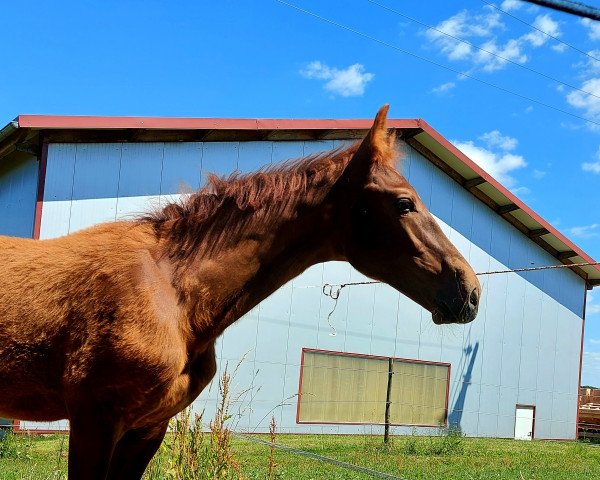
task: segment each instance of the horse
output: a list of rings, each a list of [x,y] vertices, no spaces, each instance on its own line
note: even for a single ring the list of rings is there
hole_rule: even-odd
[[[395,168],[399,154],[394,133],[386,128],[388,105],[381,107],[364,139],[348,147],[265,168],[249,175],[234,173],[229,178],[210,176],[206,185],[181,199],[140,217],[95,226],[60,238],[45,240],[0,237],[0,416],[35,421],[70,420],[68,474],[70,480],[140,479],[164,437],[171,418],[194,401],[216,373],[215,342],[225,329],[284,284],[317,262],[346,261],[368,277],[387,283],[431,312],[435,324],[471,322],[476,317],[481,288],[473,270],[444,234],[411,185]]]

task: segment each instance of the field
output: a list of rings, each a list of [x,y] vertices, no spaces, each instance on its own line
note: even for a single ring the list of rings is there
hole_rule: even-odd
[[[394,436],[392,446],[385,448],[380,437],[365,436],[276,435],[277,443],[397,476],[407,480],[426,479],[518,479],[571,480],[600,478],[600,447],[581,442],[556,442],[544,441],[522,442],[511,440],[465,438],[457,435],[448,434],[437,437]],[[231,478],[262,479],[362,479],[370,476],[286,452],[276,450],[272,459],[276,465],[269,467],[270,448],[241,438],[232,437],[226,465],[216,473],[207,473],[206,465],[201,462],[185,477],[180,477],[175,464],[183,458],[173,456],[176,435],[170,435],[166,440],[155,463],[144,480],[172,479]],[[6,437],[0,444],[0,478],[4,480],[41,480],[66,478],[67,438],[62,435],[28,437],[21,435]],[[205,444],[209,443],[210,434],[205,434]],[[268,435],[259,437],[268,440]]]

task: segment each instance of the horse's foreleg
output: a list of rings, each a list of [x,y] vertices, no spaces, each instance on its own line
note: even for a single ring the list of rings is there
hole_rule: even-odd
[[[148,464],[158,449],[165,435],[169,422],[167,421],[153,427],[129,430],[123,436],[117,444],[112,458],[107,479],[110,480],[137,480],[141,478]]]
[[[120,433],[120,428],[115,422],[95,410],[87,410],[71,416],[70,421],[69,454],[68,473],[69,480],[105,480],[107,475],[112,455]]]

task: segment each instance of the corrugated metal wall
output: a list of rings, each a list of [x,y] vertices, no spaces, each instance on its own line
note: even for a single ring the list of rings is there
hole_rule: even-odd
[[[349,433],[379,431],[379,427],[295,424],[301,349],[304,347],[452,363],[449,408],[450,423],[458,423],[467,435],[513,437],[516,404],[536,404],[535,438],[574,438],[583,300],[583,280],[566,270],[482,277],[483,299],[478,319],[466,326],[434,326],[429,313],[385,285],[371,285],[344,289],[328,326],[327,319],[334,302],[321,294],[321,286],[365,279],[346,263],[332,262],[315,266],[277,291],[223,334],[218,346],[220,372],[228,363],[230,372],[243,357],[233,382],[233,391],[241,395],[232,405],[236,427],[252,431],[267,430],[271,415],[275,416],[280,431]],[[339,142],[257,142],[113,144],[50,144],[41,238],[59,236],[98,222],[125,217],[160,204],[187,185],[195,189],[209,172],[251,171],[266,163],[284,160],[335,147]],[[402,169],[450,238],[478,272],[555,263],[554,259],[417,153],[407,147]],[[214,413],[218,389],[215,381],[196,403],[198,409],[206,408],[205,419]],[[410,431],[399,426],[395,431]]]
[[[0,234],[4,235],[24,237],[32,237],[38,181],[38,163],[36,157],[32,156],[17,162],[3,162],[0,166]]]

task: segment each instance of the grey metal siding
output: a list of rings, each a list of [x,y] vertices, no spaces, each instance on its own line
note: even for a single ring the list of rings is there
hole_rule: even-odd
[[[3,163],[0,167],[0,234],[5,235],[23,237],[32,237],[37,193],[38,175],[38,161],[34,156],[18,162]]]

